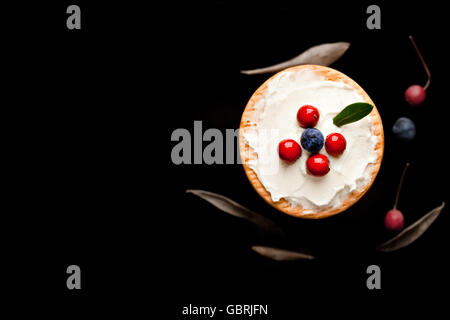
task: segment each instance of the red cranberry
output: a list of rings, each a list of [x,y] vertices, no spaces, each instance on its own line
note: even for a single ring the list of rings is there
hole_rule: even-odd
[[[310,105],[304,105],[298,110],[297,115],[297,119],[301,127],[306,128],[311,128],[317,125],[318,122],[320,117],[318,110],[314,107]]]
[[[301,155],[302,151],[300,145],[295,140],[289,139],[285,139],[280,142],[278,148],[279,153],[279,157],[283,160],[290,162],[293,162],[297,160]]]
[[[387,213],[385,217],[385,227],[390,231],[394,231],[398,232],[399,231],[403,228],[404,224],[404,219],[403,215],[400,210],[394,209],[390,209]]]
[[[314,176],[323,176],[327,174],[330,171],[328,158],[324,155],[320,154],[313,154],[307,159],[306,164],[307,169],[310,174]]]
[[[342,154],[346,148],[346,140],[342,134],[338,133],[334,133],[330,134],[326,137],[325,146],[327,153],[333,156],[338,156]]]
[[[418,106],[424,102],[426,95],[425,89],[422,86],[418,85],[411,85],[405,92],[405,98],[408,103],[413,106]]]

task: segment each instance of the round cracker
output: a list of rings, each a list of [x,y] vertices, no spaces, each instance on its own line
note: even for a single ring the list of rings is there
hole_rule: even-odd
[[[302,65],[286,69],[274,75],[262,84],[254,93],[247,104],[241,118],[239,134],[239,142],[240,154],[244,170],[251,184],[260,196],[273,207],[284,213],[296,217],[312,219],[319,219],[331,216],[339,213],[347,209],[354,204],[369,190],[375,179],[380,168],[383,156],[384,148],[384,135],[382,122],[378,111],[375,105],[366,92],[354,81],[344,74],[331,68],[315,65]],[[371,164],[371,181],[359,190],[355,190],[348,195],[339,208],[329,207],[313,213],[305,213],[301,205],[293,206],[283,198],[276,202],[272,201],[271,195],[265,188],[258,178],[256,173],[248,166],[248,161],[255,160],[258,156],[248,144],[243,135],[245,129],[256,125],[252,119],[252,115],[256,110],[256,104],[263,96],[270,82],[284,72],[299,71],[300,70],[309,69],[319,74],[329,81],[342,82],[353,87],[363,98],[364,102],[370,103],[374,107],[370,114],[373,124],[372,133],[376,136],[377,142],[374,149],[378,155],[375,163]]]

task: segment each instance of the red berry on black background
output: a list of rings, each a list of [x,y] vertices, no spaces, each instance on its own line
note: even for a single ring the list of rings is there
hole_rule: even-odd
[[[397,189],[396,197],[393,209],[389,210],[385,216],[385,218],[384,223],[387,230],[392,231],[399,231],[403,228],[404,224],[404,219],[403,215],[401,211],[397,210],[397,206],[399,198],[400,192],[402,188],[403,183],[406,171],[409,166],[409,162],[408,164],[407,162],[403,170],[402,175],[400,179],[399,185]]]
[[[431,74],[425,61],[423,58],[421,53],[412,36],[409,37],[421,61],[426,73],[428,77],[427,82],[424,87],[417,85],[411,85],[405,92],[405,98],[408,103],[413,106],[417,106],[421,105],[424,101],[426,97],[425,91],[428,87],[430,83],[431,78]]]
[[[395,209],[390,209],[387,213],[385,217],[385,227],[390,231],[394,231],[398,232],[399,231],[403,228],[404,224],[404,219],[403,215],[399,210]]]
[[[418,106],[424,102],[426,95],[425,89],[422,86],[418,85],[411,85],[405,92],[405,98],[408,103],[413,106]]]

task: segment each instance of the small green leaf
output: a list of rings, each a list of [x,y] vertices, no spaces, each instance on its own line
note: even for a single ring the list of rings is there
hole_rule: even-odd
[[[333,118],[333,122],[336,126],[340,127],[347,124],[358,121],[368,115],[372,111],[373,107],[371,104],[365,103],[353,103],[344,108],[340,113]]]

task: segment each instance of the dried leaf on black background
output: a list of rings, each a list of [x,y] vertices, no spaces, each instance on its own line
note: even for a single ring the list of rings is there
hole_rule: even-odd
[[[266,233],[279,235],[283,234],[282,230],[273,222],[269,219],[248,209],[232,200],[224,196],[214,193],[202,190],[186,190],[187,193],[191,193],[207,201],[214,206],[219,209],[233,216],[245,219],[251,222],[257,226],[260,230]]]
[[[384,252],[389,252],[397,250],[406,246],[410,244],[420,237],[424,233],[440,214],[445,205],[443,201],[442,205],[432,210],[414,223],[405,229],[393,238],[382,244],[376,249]]]
[[[297,251],[293,251],[263,246],[252,246],[252,250],[265,257],[278,261],[283,261],[304,260],[302,259],[311,260],[316,258],[311,255],[303,253]]]
[[[289,67],[300,65],[308,64],[312,64],[324,66],[328,66],[339,59],[346,51],[349,47],[351,43],[345,42],[338,42],[334,43],[328,43],[315,46],[310,48],[299,55],[291,59],[281,63],[267,67],[250,70],[242,70],[241,73],[249,75],[257,74],[272,73],[280,71]]]

